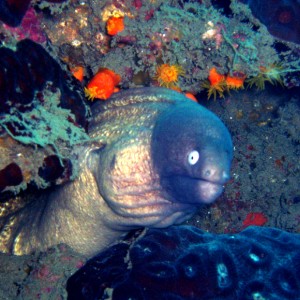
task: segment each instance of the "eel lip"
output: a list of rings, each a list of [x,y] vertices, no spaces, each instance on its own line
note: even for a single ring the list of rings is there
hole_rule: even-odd
[[[223,183],[218,183],[210,181],[202,180],[198,180],[198,190],[199,196],[198,196],[202,204],[203,203],[208,204],[213,202],[214,201],[222,194],[224,187]]]
[[[219,182],[209,181],[205,179],[199,178],[194,178],[182,176],[172,176],[165,179],[163,184],[172,196],[174,202],[178,202],[197,205],[206,204],[212,203],[214,201],[220,196],[223,191],[224,187],[224,182]]]

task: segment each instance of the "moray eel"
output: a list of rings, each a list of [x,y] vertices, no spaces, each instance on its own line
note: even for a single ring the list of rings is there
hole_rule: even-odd
[[[131,229],[142,227],[161,228],[181,223],[191,217],[200,205],[213,202],[222,192],[223,186],[228,179],[232,157],[232,142],[228,130],[218,117],[200,105],[172,90],[160,88],[140,88],[117,93],[110,99],[104,102],[97,102],[92,108],[92,118],[88,130],[90,140],[75,147],[73,151],[78,162],[79,174],[75,180],[59,186],[37,198],[11,216],[6,221],[5,230],[1,231],[0,250],[18,255],[27,254],[36,250],[44,250],[53,245],[60,243],[66,243],[76,251],[87,256],[92,256],[118,239]]]

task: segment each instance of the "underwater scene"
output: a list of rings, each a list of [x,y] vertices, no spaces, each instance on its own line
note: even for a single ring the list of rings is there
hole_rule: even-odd
[[[300,300],[300,16],[300,0],[4,0],[0,1],[0,299],[103,300]]]

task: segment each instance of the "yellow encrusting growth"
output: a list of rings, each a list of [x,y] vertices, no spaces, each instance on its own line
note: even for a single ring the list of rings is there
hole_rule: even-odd
[[[184,75],[184,71],[182,67],[178,65],[163,64],[159,66],[158,66],[156,70],[156,74],[154,78],[159,84],[159,85],[164,87],[171,88],[177,85],[178,81],[178,77]]]

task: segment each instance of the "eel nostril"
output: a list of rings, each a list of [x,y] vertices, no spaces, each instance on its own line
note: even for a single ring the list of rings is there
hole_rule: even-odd
[[[230,173],[226,170],[216,167],[211,166],[203,171],[203,179],[209,180],[217,182],[223,183],[227,182],[230,178]]]
[[[205,178],[208,177],[206,178],[210,177],[211,173],[211,171],[210,170],[206,170],[204,174]]]

